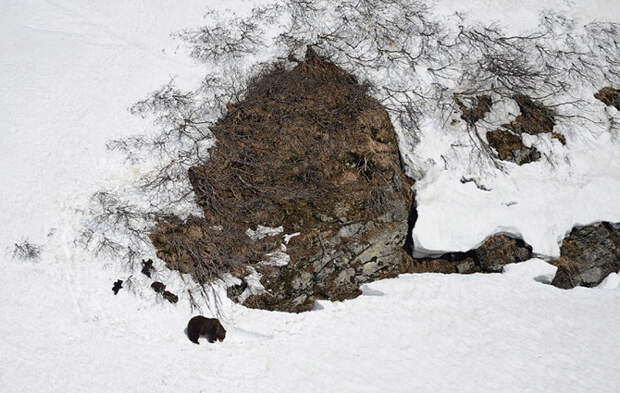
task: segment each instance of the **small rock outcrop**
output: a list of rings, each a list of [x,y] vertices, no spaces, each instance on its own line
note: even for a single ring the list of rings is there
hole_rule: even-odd
[[[507,130],[499,129],[498,130],[490,131],[486,134],[487,140],[490,146],[494,148],[497,152],[500,160],[510,161],[520,165],[526,164],[538,160],[541,156],[540,152],[534,147],[528,147],[524,145],[521,137]]]
[[[558,267],[556,274],[552,282],[554,286],[565,289],[569,289],[578,286],[593,287],[599,284],[610,273],[620,271],[620,226],[606,222],[597,224],[574,228],[566,238],[562,241],[560,258],[550,262]]]
[[[606,105],[615,107],[616,109],[620,111],[620,90],[609,87],[604,87],[596,93],[595,92],[594,97],[602,102]]]
[[[412,258],[403,270],[410,273],[434,272],[439,273],[458,273],[462,274],[481,273],[498,273],[503,271],[503,267],[508,264],[522,262],[532,258],[532,248],[521,239],[501,234],[492,236],[477,248],[466,252],[452,252],[444,254],[438,257],[428,258]]]
[[[495,149],[500,160],[513,162],[519,165],[523,165],[529,163],[539,160],[541,156],[540,152],[534,147],[528,147],[523,144],[522,134],[537,135],[545,133],[550,133],[552,139],[557,139],[561,144],[566,144],[566,139],[562,133],[554,132],[555,120],[555,112],[551,109],[525,95],[518,94],[511,97],[517,104],[521,113],[512,122],[505,124],[499,129],[487,132],[486,137],[490,147]]]
[[[512,122],[503,126],[517,134],[526,133],[532,135],[537,135],[543,133],[552,133],[555,125],[555,112],[551,109],[525,95],[517,94],[512,97],[519,107],[521,114]]]
[[[473,125],[485,117],[488,112],[490,112],[493,103],[491,97],[487,95],[480,95],[472,98],[472,103],[471,107],[469,107],[463,103],[460,99],[456,97],[454,98],[455,102],[461,111],[461,118],[469,125]]]

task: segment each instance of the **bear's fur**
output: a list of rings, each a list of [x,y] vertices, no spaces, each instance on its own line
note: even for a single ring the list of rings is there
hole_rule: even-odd
[[[206,318],[202,316],[195,316],[188,322],[187,329],[187,333],[190,340],[191,341],[199,345],[198,338],[203,335],[207,337],[210,343],[214,343],[216,339],[220,341],[223,341],[226,335],[226,331],[219,321],[218,319],[210,318]]]

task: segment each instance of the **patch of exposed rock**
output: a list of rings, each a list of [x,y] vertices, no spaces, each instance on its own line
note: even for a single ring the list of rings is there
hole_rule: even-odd
[[[519,107],[521,114],[515,120],[508,124],[504,125],[504,127],[518,134],[526,133],[532,135],[537,135],[543,133],[552,133],[555,125],[555,112],[551,109],[525,95],[517,94],[512,97]]]
[[[408,233],[409,210],[412,203],[411,182],[402,171],[396,136],[387,112],[354,77],[318,55],[309,47],[304,61],[299,61],[291,70],[279,63],[259,75],[251,82],[243,100],[229,104],[227,114],[211,128],[218,141],[209,152],[210,160],[189,169],[189,177],[204,218],[192,217],[185,221],[172,217],[159,223],[150,236],[159,257],[170,267],[192,275],[199,282],[209,281],[218,272],[232,271],[237,278],[259,277],[263,290],[243,297],[244,284],[228,293],[246,306],[272,310],[299,312],[311,309],[315,299],[343,300],[357,296],[362,283],[399,274],[406,255],[403,249]],[[246,234],[247,229],[256,230],[259,226],[283,229],[282,233],[252,239]],[[271,262],[275,253],[286,253],[288,258],[280,258],[278,263]],[[285,241],[284,234],[299,234]]]
[[[501,234],[492,236],[477,248],[466,252],[453,252],[444,254],[438,257],[430,258],[412,258],[404,268],[403,270],[410,273],[434,272],[439,273],[458,273],[462,274],[479,273],[493,273],[502,272],[504,266],[508,264],[522,262],[532,258],[532,248],[521,239]]]
[[[566,145],[566,140],[563,134],[559,133],[553,131],[555,124],[555,112],[551,109],[525,95],[517,94],[512,97],[519,107],[521,114],[516,119],[509,123],[502,126],[504,128],[488,132],[486,136],[489,145],[496,150],[500,160],[509,161],[521,165],[536,161],[541,157],[540,152],[534,147],[528,147],[524,145],[522,138],[522,134],[538,135],[544,133],[550,133],[552,138]]]
[[[594,97],[602,102],[606,105],[615,107],[616,109],[620,111],[620,90],[609,87],[604,87],[596,93],[595,92]]]
[[[472,103],[470,107],[464,104],[460,99],[456,97],[454,98],[455,102],[461,111],[461,119],[465,120],[469,125],[473,125],[486,116],[486,115],[491,109],[493,103],[491,97],[487,95],[480,95],[472,98]]]
[[[551,284],[557,287],[567,289],[579,286],[592,287],[598,285],[610,273],[620,271],[620,227],[607,222],[574,228],[566,238],[562,241],[560,258],[550,262],[559,267]]]
[[[497,152],[500,160],[509,161],[521,165],[535,161],[537,161],[541,156],[540,152],[534,147],[528,147],[524,145],[521,136],[515,134],[507,130],[499,129],[498,130],[490,131],[486,134],[487,140],[490,146],[494,148]]]

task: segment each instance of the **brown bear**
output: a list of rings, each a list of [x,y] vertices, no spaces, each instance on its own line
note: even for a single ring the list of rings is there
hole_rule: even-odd
[[[216,339],[220,341],[223,341],[226,335],[226,331],[219,321],[218,319],[210,318],[206,318],[202,316],[195,316],[188,322],[187,329],[187,333],[190,340],[191,341],[199,345],[198,339],[201,335],[205,335],[210,343],[214,343]]]

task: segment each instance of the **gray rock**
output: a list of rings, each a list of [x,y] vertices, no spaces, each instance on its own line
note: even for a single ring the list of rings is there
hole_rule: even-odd
[[[556,265],[558,269],[552,283],[556,287],[568,289],[578,286],[593,287],[597,285],[610,273],[620,271],[620,230],[617,225],[605,222],[587,226],[574,228],[568,236],[562,242],[560,258],[550,262]]]

